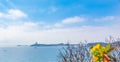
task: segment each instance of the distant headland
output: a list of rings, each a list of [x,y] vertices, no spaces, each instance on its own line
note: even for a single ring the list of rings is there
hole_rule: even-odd
[[[37,42],[29,46],[65,46],[68,45],[63,43],[55,44],[40,44]]]
[[[37,42],[33,43],[35,44],[27,45],[16,45],[19,46],[31,46],[32,47],[37,46],[35,47],[44,46],[66,46],[70,43],[63,44],[65,43],[52,44],[41,44]],[[91,46],[96,44],[99,43],[102,45],[106,45],[108,43],[102,42],[96,42],[94,43],[90,42],[92,43],[87,43],[87,46]],[[112,42],[112,44],[120,44],[120,41],[114,41],[116,42]],[[78,44],[69,44],[72,45],[80,45]]]

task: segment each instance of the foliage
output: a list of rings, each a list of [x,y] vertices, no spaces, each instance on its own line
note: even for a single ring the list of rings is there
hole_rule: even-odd
[[[94,45],[90,50],[90,53],[92,53],[92,60],[95,62],[108,61],[109,61],[109,57],[111,60],[112,58],[113,57],[108,54],[113,51],[115,48],[116,47],[111,48],[111,44],[109,42],[109,44],[105,46],[101,46],[101,44],[97,43],[99,44]],[[106,57],[108,59],[104,60],[105,57]],[[106,55],[107,56],[105,56],[105,55]]]

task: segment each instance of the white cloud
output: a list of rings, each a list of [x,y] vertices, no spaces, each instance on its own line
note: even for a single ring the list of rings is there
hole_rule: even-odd
[[[0,18],[1,18],[4,19],[2,18],[7,19],[13,19],[11,20],[23,18],[28,17],[26,16],[28,15],[23,12],[17,9],[10,9],[10,11],[9,9],[7,13],[4,13],[0,12]]]
[[[14,32],[25,31],[30,31],[35,30],[33,29],[39,26],[39,23],[29,22],[24,22],[23,24],[15,25],[10,25],[7,27],[8,31],[14,31],[12,32],[16,31]]]
[[[16,44],[31,44],[37,41],[37,42],[42,43],[59,43],[64,42],[62,43],[67,43],[68,39],[70,42],[71,43],[78,43],[82,40],[85,41],[83,40],[88,40],[89,42],[96,41],[104,41],[106,36],[107,38],[110,35],[114,37],[116,37],[120,36],[120,31],[119,27],[120,29],[119,25],[113,26],[104,26],[98,27],[90,26],[86,26],[75,28],[61,28],[57,29],[59,28],[47,29],[39,30],[35,30],[34,29],[33,27],[36,26],[34,23],[30,22],[29,23],[25,23],[25,26],[24,24],[20,26],[8,26],[10,27],[3,29],[4,28],[0,28],[0,42],[1,40],[4,44],[8,42],[8,43],[13,42]],[[35,31],[30,31],[29,29],[33,29]],[[32,27],[30,27],[30,26],[34,26]],[[38,25],[37,27],[39,27]]]
[[[97,21],[101,22],[106,21],[110,22],[113,21],[111,22],[116,22],[120,21],[120,17],[118,16],[105,16],[101,18],[96,18],[95,21]]]
[[[63,25],[59,23],[55,23],[57,24],[54,24],[54,26],[60,28],[58,27],[63,27]]]
[[[30,27],[35,26],[37,26],[39,23],[27,22],[23,24],[25,25],[24,26]]]
[[[20,18],[28,16],[27,15],[21,11],[16,9],[10,9],[8,12],[8,16],[12,17],[13,18]]]
[[[106,21],[109,20],[114,20],[116,18],[113,16],[107,16],[103,18],[101,19]]]
[[[0,17],[3,17],[5,15],[2,13],[0,13]]]
[[[81,23],[85,21],[86,21],[86,19],[82,17],[76,16],[72,17],[70,17],[62,20],[60,23],[57,23],[53,26],[58,27],[63,27],[65,25],[73,24],[77,23]]]
[[[63,24],[70,24],[75,23],[84,22],[86,20],[84,18],[76,16],[68,18],[67,18],[63,20],[62,21]]]

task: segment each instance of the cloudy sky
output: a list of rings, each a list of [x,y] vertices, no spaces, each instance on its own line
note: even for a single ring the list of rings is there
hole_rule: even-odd
[[[0,45],[8,45],[27,44],[31,44],[36,42],[43,43],[67,43],[68,41],[71,43],[78,43],[81,41],[82,41],[86,40],[90,42],[97,41],[104,41],[106,37],[112,36],[117,38],[118,37],[120,36],[120,0],[0,0]]]

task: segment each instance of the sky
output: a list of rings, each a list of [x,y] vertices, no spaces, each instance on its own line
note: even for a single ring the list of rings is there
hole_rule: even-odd
[[[27,45],[32,44],[36,42],[43,44],[48,44],[55,43],[53,44],[60,43],[68,43],[66,42],[75,43],[79,43],[83,41],[84,42],[85,40],[89,42],[97,42],[95,41],[102,42],[106,40],[104,39],[110,37],[108,36],[112,36],[115,38],[119,38],[120,36],[120,0],[0,0],[0,44],[1,46],[16,45],[20,44],[21,45]]]

